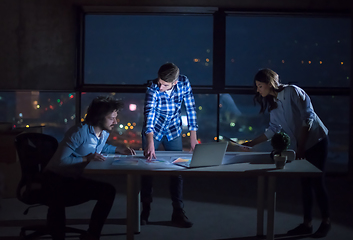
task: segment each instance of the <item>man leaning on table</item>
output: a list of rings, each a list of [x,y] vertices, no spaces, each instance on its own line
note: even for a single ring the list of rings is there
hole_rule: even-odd
[[[144,126],[142,132],[142,141],[144,152],[144,156],[149,160],[156,158],[155,149],[156,151],[161,143],[166,151],[182,151],[181,126],[181,107],[184,102],[187,114],[190,134],[191,151],[194,149],[197,142],[196,132],[198,128],[196,120],[196,111],[194,98],[189,80],[186,76],[179,74],[179,69],[174,63],[166,63],[160,67],[157,78],[148,86],[145,97],[144,120]],[[194,224],[188,220],[183,209],[183,180],[181,176],[170,176],[170,191],[173,209],[172,218],[172,223],[180,227],[189,228]],[[152,176],[142,176],[141,181],[141,200],[143,209],[141,213],[141,225],[147,224],[150,212],[152,199]]]
[[[81,176],[84,168],[90,161],[104,161],[105,159],[102,153],[117,153],[129,155],[135,155],[134,150],[123,145],[119,146],[113,146],[106,143],[110,132],[117,123],[117,115],[122,106],[121,102],[111,97],[99,96],[93,100],[88,109],[86,118],[84,122],[70,128],[66,133],[56,152],[45,169],[45,181],[49,205],[47,220],[54,240],[65,240],[65,207],[80,204],[92,200],[98,200],[92,212],[88,230],[81,238],[91,240],[99,239],[103,226],[113,204],[116,192],[114,187],[110,184],[85,178]]]

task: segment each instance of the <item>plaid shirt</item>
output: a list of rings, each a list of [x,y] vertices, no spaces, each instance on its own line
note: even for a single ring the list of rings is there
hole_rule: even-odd
[[[196,120],[196,111],[194,98],[188,77],[180,75],[177,83],[174,87],[169,97],[166,92],[160,92],[158,87],[157,80],[153,81],[147,89],[145,99],[144,118],[145,116],[144,132],[145,134],[153,132],[155,139],[160,141],[164,135],[167,137],[168,141],[172,140],[180,136],[182,130],[181,125],[182,125],[181,116],[181,108],[183,100],[186,108],[188,123],[188,127],[190,131],[197,131],[198,127]]]

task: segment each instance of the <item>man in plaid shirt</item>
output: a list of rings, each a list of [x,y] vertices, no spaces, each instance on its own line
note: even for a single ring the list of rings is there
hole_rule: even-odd
[[[156,159],[155,151],[161,143],[166,151],[182,151],[182,142],[181,133],[182,129],[181,112],[181,108],[183,101],[186,109],[190,134],[191,150],[194,150],[197,140],[196,132],[198,128],[196,120],[196,112],[195,103],[190,83],[187,77],[183,75],[179,75],[179,69],[174,63],[166,63],[160,67],[158,74],[158,78],[148,86],[145,98],[144,121],[144,127],[142,131],[142,142],[145,156],[147,160]],[[173,208],[172,218],[172,222],[179,227],[190,227],[194,224],[188,220],[183,209],[182,191],[183,187],[183,180],[181,176],[170,176],[170,190]],[[152,201],[152,176],[142,176],[141,183],[141,198],[143,209],[141,215],[141,225],[147,224],[150,211],[150,205]]]

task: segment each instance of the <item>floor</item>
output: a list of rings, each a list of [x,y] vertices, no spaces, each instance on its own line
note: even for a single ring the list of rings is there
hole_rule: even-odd
[[[184,179],[184,196],[185,210],[190,220],[194,222],[194,227],[187,229],[174,227],[170,223],[172,209],[168,192],[168,177],[164,176],[155,177],[154,199],[150,218],[151,224],[141,227],[141,233],[134,236],[136,240],[172,240],[187,239],[206,240],[249,240],[262,239],[256,237],[256,178],[202,178],[188,177]],[[332,228],[327,237],[321,239],[336,240],[353,240],[353,179],[346,176],[327,176],[327,185],[330,196],[332,220]],[[293,238],[284,235],[288,230],[298,225],[301,221],[300,181],[296,179],[284,179],[277,180],[277,208],[275,222],[275,232],[277,236],[287,239],[310,239],[310,237]],[[0,220],[0,240],[6,240],[19,239],[20,226],[45,223],[46,207],[42,206],[30,209],[28,215],[23,215],[26,205],[14,198],[1,199]],[[114,205],[102,233],[101,240],[120,239],[126,239],[126,227],[125,223],[126,207],[126,179],[122,176],[97,176],[96,178],[110,182],[117,188],[117,193]],[[80,228],[86,229],[94,202],[91,201],[81,205],[67,208],[68,225]],[[315,204],[314,215],[314,232],[320,223],[320,215]],[[79,239],[76,235],[68,239]]]

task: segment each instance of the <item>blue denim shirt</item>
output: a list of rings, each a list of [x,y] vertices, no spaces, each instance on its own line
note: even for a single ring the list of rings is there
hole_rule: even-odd
[[[58,148],[56,152],[48,164],[45,169],[56,173],[63,176],[70,177],[77,177],[82,174],[83,170],[87,164],[87,162],[83,162],[83,157],[91,153],[114,153],[116,148],[116,147],[105,143],[110,135],[107,131],[103,131],[99,139],[96,135],[93,126],[83,123],[72,127],[65,133],[64,139],[60,143]]]

